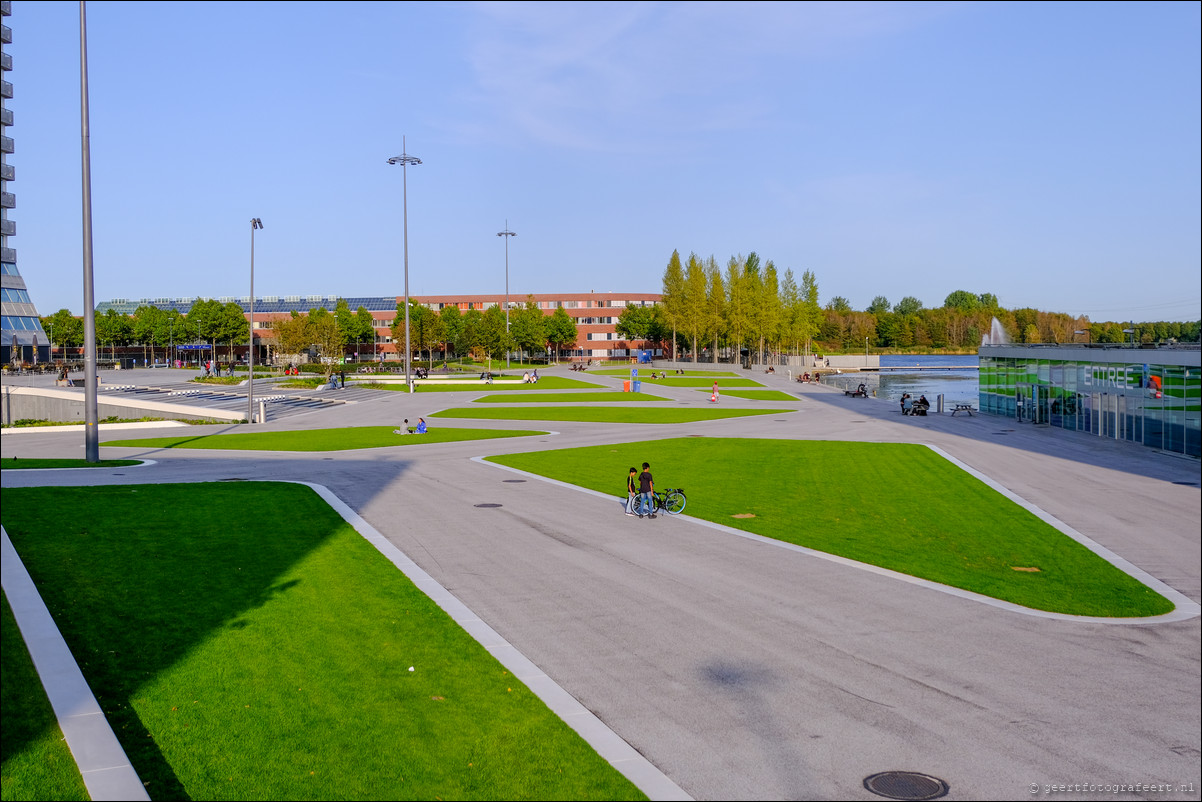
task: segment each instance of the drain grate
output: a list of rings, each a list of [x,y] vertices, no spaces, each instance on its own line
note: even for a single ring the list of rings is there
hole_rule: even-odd
[[[508,480],[503,480],[504,483],[524,483],[528,480],[516,479],[512,479]]]
[[[891,799],[902,800],[932,800],[942,797],[948,793],[949,785],[939,778],[915,772],[899,771],[889,771],[872,775],[864,779],[863,783],[865,788],[874,794]]]
[[[498,508],[502,507],[502,504],[498,503],[480,503],[473,506],[480,508]]]

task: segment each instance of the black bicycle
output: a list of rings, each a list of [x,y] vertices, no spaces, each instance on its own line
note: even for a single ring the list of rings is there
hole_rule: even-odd
[[[687,504],[687,498],[683,490],[679,488],[674,489],[669,488],[664,490],[654,492],[651,497],[652,503],[652,513],[662,512],[673,515],[681,513]]]

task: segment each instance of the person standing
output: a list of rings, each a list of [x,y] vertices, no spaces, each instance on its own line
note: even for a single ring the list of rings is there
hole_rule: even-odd
[[[638,470],[634,467],[630,467],[627,479],[627,486],[628,498],[627,500],[625,514],[632,517],[636,514],[635,509],[635,501],[639,486],[638,481]]]
[[[640,519],[646,515],[652,518],[656,517],[651,498],[654,492],[654,483],[649,464],[645,461],[642,465],[642,473],[638,476],[640,496],[639,515]],[[645,508],[646,512],[642,512]]]

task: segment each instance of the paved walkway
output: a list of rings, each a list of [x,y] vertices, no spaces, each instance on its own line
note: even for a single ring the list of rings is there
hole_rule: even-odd
[[[752,373],[757,380],[799,396],[788,413],[728,421],[667,426],[553,423],[548,437],[324,454],[294,454],[112,450],[112,456],[148,456],[160,462],[151,469],[3,475],[3,486],[273,478],[321,482],[685,791],[697,798],[875,798],[861,786],[864,777],[885,770],[918,770],[947,780],[953,798],[1025,798],[1048,795],[1046,786],[1077,783],[1193,783],[1193,790],[1134,794],[1158,799],[1199,798],[1201,619],[1125,626],[1020,615],[852,566],[783,549],[680,519],[641,520],[623,517],[615,500],[541,482],[509,483],[514,474],[470,460],[473,455],[696,435],[931,443],[1197,602],[1202,597],[1199,462],[1082,434],[1026,427],[990,416],[903,418],[892,403]],[[385,424],[464,404],[472,395],[380,394],[380,398],[267,424],[266,429]],[[50,433],[4,440],[4,455],[82,456],[80,437]],[[644,389],[686,405],[709,406],[708,394],[644,382]],[[622,380],[585,373],[569,375],[612,387]],[[721,406],[764,406],[723,394]],[[531,429],[529,421],[479,424]],[[1072,798],[1115,798],[1102,790]]]

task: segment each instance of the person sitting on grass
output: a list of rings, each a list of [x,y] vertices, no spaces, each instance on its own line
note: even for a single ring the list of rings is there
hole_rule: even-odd
[[[408,420],[404,419],[402,426],[398,429],[393,431],[394,434],[405,435],[410,434]]]
[[[419,420],[416,429],[416,434],[425,434],[429,431],[426,423],[423,418],[419,418]]]

